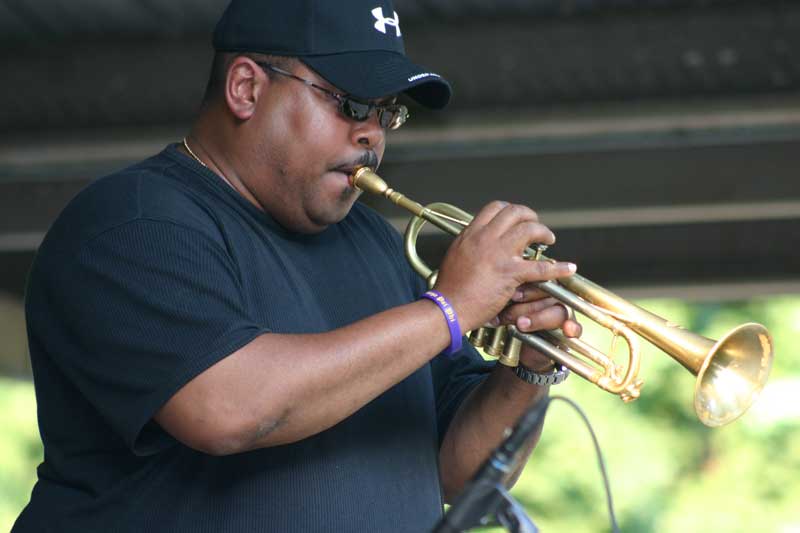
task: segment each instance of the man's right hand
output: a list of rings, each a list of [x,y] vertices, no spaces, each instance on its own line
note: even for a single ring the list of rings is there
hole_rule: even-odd
[[[523,251],[532,244],[538,243],[550,245],[555,243],[555,237],[551,230],[539,222],[537,213],[525,206],[496,201],[484,207],[452,243],[441,265],[435,288],[448,299],[458,315],[462,331],[467,331],[483,325],[495,317],[508,305],[518,288],[527,284],[567,277],[575,273],[575,265],[565,262],[535,261],[523,259]]]

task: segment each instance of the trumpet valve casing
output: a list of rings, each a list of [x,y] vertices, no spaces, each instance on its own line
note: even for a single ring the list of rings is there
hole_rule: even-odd
[[[505,341],[502,353],[498,359],[498,363],[511,367],[515,367],[519,366],[520,358],[520,354],[522,346],[522,341],[515,337],[508,335]]]
[[[499,358],[502,354],[507,334],[507,330],[506,326],[500,326],[491,331],[491,336],[487,345],[485,345],[484,350],[488,355]]]
[[[487,338],[489,337],[492,328],[485,327],[481,327],[472,331],[469,336],[469,341],[474,347],[478,348],[482,348],[485,346]]]

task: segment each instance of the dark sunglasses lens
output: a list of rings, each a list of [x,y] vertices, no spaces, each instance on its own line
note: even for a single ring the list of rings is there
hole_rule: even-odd
[[[379,110],[379,123],[382,128],[393,129],[392,126],[396,120],[396,114],[394,110],[388,109]]]
[[[369,116],[371,108],[370,104],[360,102],[347,98],[343,98],[341,105],[342,114],[349,118],[358,121],[365,121]]]
[[[396,106],[388,106],[379,110],[379,124],[384,128],[393,130],[398,128],[404,124],[408,116],[407,109],[405,106],[399,105]]]

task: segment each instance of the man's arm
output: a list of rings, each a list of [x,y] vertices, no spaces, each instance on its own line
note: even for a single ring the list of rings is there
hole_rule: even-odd
[[[331,332],[302,335],[265,334],[211,367],[184,386],[156,413],[155,420],[168,432],[187,445],[212,454],[226,454],[293,442],[327,429],[345,418],[426,363],[449,344],[449,331],[440,311],[433,302],[423,300],[388,310]],[[524,261],[521,257],[523,249],[531,242],[553,243],[554,238],[549,229],[539,223],[534,212],[526,208],[495,202],[482,210],[470,226],[453,242],[443,263],[436,288],[449,299],[456,310],[464,330],[471,329],[499,315],[519,287],[533,282],[570,275],[575,269],[568,264]],[[498,369],[499,380],[492,390],[502,393],[507,381]]]
[[[506,430],[514,426],[520,417],[530,408],[548,396],[549,387],[529,384],[516,376],[511,368],[498,364],[487,379],[477,386],[462,403],[447,430],[439,453],[440,473],[445,501],[451,503],[474,475],[489,455],[504,440]],[[561,328],[567,337],[579,337],[583,328],[569,317],[566,307],[552,298],[545,298],[543,293],[529,286],[514,301],[523,302],[510,305],[499,317],[502,323],[516,325],[518,329],[526,332]],[[537,373],[548,373],[554,369],[554,362],[527,345],[523,345],[520,357],[521,364]],[[538,442],[542,428],[541,424],[530,438],[526,449],[520,451],[520,462],[517,470],[509,477],[514,484],[525,465],[526,460]]]
[[[212,454],[221,455],[295,442],[333,426],[412,373],[449,344],[449,334],[440,311],[432,302],[419,301],[377,314],[343,328],[320,334],[287,335],[270,333],[262,335],[202,373],[176,393],[155,416],[156,421],[177,439],[194,448]]]
[[[439,469],[445,502],[452,503],[491,453],[506,437],[505,431],[513,426],[524,412],[547,396],[549,387],[528,384],[515,375],[511,368],[498,364],[489,376],[470,393],[459,408],[444,437],[439,454]],[[520,468],[510,477],[514,483],[525,464],[525,460],[537,443],[542,429],[541,424],[531,437],[525,450],[520,451]],[[521,357],[523,364],[534,371],[551,369],[551,365],[543,365],[539,368],[526,362],[527,358]]]

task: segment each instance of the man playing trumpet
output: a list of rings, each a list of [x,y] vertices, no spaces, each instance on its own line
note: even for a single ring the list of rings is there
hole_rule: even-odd
[[[449,248],[431,295],[404,260],[399,236],[380,216],[359,203],[348,176],[359,166],[378,168],[391,132],[407,119],[407,110],[395,100],[401,93],[432,109],[446,106],[451,88],[440,76],[414,64],[404,55],[400,19],[389,1],[297,2],[233,0],[215,30],[216,57],[204,104],[187,138],[146,161],[93,183],[65,209],[43,243],[31,273],[27,298],[28,328],[45,456],[31,500],[12,530],[17,533],[36,531],[422,531],[430,528],[442,514],[442,503],[456,496],[517,417],[548,394],[548,387],[530,384],[508,367],[485,363],[461,335],[488,322],[513,324],[522,331],[562,328],[567,336],[579,336],[580,328],[557,303],[536,290],[534,283],[572,275],[574,264],[523,260],[522,251],[532,243],[553,244],[555,237],[530,208],[496,201],[486,205]],[[552,375],[553,362],[526,346],[519,358],[532,374]]]

